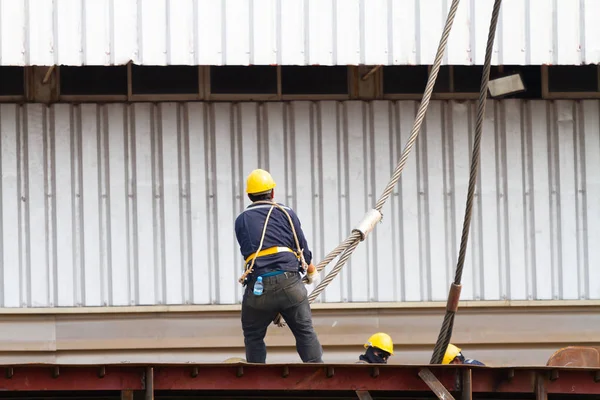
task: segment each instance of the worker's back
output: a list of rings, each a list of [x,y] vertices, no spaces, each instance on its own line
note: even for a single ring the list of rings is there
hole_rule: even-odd
[[[237,217],[235,224],[235,230],[241,253],[245,259],[256,252],[259,247],[266,218],[272,206],[258,203],[260,204],[252,204]],[[296,245],[288,217],[278,208],[274,207],[269,218],[261,250],[277,247],[285,247],[295,251]],[[298,271],[299,263],[295,254],[290,251],[284,251],[256,259],[254,266],[255,275],[258,275],[276,265],[278,269],[293,272]],[[294,224],[300,245],[304,252],[305,259],[311,260],[311,254],[300,226],[299,220],[293,209],[282,205],[290,216]]]

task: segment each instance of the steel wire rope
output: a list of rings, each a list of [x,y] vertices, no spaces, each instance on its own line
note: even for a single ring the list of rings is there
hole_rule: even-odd
[[[391,194],[400,177],[412,149],[418,138],[430,101],[443,59],[448,40],[460,1],[461,0],[453,0],[448,13],[444,29],[442,33],[434,61],[431,69],[423,96],[417,112],[411,133],[403,151],[400,159],[388,183],[376,204],[375,209],[380,212]],[[334,267],[317,286],[311,293],[308,299],[311,304],[324,290],[339,273],[347,261],[362,239],[361,232],[353,231],[345,240],[332,251],[318,264],[316,268],[319,272],[325,268],[328,264],[341,254],[339,259]],[[280,314],[274,318],[274,323],[280,327],[285,325]]]
[[[495,0],[490,21],[484,64],[481,81],[476,124],[471,160],[470,174],[460,246],[454,281],[451,286],[448,298],[445,316],[440,331],[431,359],[429,364],[441,364],[452,335],[454,320],[458,307],[458,302],[460,298],[461,282],[469,235],[475,188],[478,176],[480,156],[480,149],[487,95],[492,54],[497,24],[501,6],[502,0]]]

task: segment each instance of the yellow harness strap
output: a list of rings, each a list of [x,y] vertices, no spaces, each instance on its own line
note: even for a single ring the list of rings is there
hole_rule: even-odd
[[[271,247],[254,253],[249,256],[245,259],[246,264],[255,258],[266,256],[274,254],[281,252],[290,252],[295,253],[293,250],[287,247]]]

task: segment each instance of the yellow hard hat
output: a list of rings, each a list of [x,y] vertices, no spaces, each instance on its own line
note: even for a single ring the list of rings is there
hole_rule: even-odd
[[[246,192],[249,194],[258,194],[265,193],[271,190],[276,186],[275,182],[269,172],[261,169],[256,169],[249,174],[247,178]]]
[[[379,332],[371,336],[365,344],[364,347],[366,348],[370,347],[374,347],[384,351],[393,356],[393,342],[391,338],[388,334]]]
[[[459,353],[461,353],[461,349],[456,346],[452,344],[449,344],[443,358],[442,364],[450,364]]]

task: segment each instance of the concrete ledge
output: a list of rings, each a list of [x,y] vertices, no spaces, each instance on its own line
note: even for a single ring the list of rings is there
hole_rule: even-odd
[[[149,305],[97,307],[50,307],[28,308],[0,308],[0,315],[37,315],[90,314],[132,314],[155,313],[194,313],[240,311],[241,304],[233,304],[229,305]],[[459,302],[459,308],[495,308],[518,307],[600,307],[600,300],[509,300],[503,301],[487,300]],[[446,301],[438,301],[434,302],[362,302],[340,303],[316,303],[311,306],[313,310],[382,309],[425,309],[445,308]]]
[[[244,357],[243,341],[238,310],[208,312],[168,312],[138,313],[26,315],[16,314],[0,316],[0,363],[33,362],[96,363],[147,362],[220,362],[229,357]],[[462,307],[456,317],[453,342],[462,347],[467,355],[493,365],[544,365],[555,350],[570,345],[587,345],[600,342],[600,305],[546,306],[539,307]],[[395,363],[427,363],[429,359],[443,319],[444,311],[442,307],[398,307],[362,309],[321,309],[316,306],[313,312],[315,326],[329,362],[353,362],[362,351],[365,340],[374,332],[383,331],[391,334],[396,345]],[[271,326],[266,339],[270,362],[298,362],[294,339],[289,329]]]

